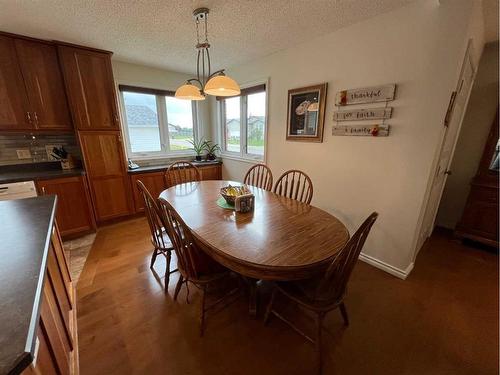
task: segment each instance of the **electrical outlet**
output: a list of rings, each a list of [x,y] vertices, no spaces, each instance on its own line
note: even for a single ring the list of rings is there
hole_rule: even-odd
[[[16,150],[17,155],[18,159],[29,159],[31,158],[31,154],[29,149],[19,149],[21,150]]]

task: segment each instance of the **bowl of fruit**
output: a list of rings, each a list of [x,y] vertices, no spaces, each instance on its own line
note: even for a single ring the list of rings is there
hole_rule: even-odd
[[[229,185],[220,189],[220,193],[229,205],[234,205],[236,197],[243,195],[250,194],[251,194],[251,192],[246,185],[240,186],[235,186]]]

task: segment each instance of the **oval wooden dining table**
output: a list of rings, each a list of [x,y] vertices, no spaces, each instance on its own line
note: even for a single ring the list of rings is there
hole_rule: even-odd
[[[242,185],[235,181],[214,180],[181,184],[164,190],[159,197],[172,205],[190,229],[198,245],[216,261],[233,271],[254,280],[294,280],[309,278],[328,264],[349,239],[349,232],[342,222],[332,215],[316,207],[255,187],[249,186],[255,197],[255,207],[252,212],[240,213],[219,207],[216,202],[220,197],[220,188],[229,185]]]

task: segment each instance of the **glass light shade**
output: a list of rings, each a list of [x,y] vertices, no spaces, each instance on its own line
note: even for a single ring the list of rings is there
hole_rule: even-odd
[[[207,94],[217,96],[232,96],[239,95],[241,91],[239,85],[231,78],[227,76],[223,75],[219,75],[214,77],[213,77],[205,84],[204,91]]]
[[[205,98],[201,93],[199,88],[192,84],[187,83],[181,86],[177,89],[175,93],[175,97],[179,99],[192,100],[204,100]]]

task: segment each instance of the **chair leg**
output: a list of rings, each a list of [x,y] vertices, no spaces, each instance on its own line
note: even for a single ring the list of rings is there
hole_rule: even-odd
[[[184,280],[182,275],[179,275],[179,278],[175,289],[174,296],[174,301],[176,301]]]
[[[274,302],[276,294],[276,288],[274,288],[272,292],[271,298],[268,305],[265,315],[264,320],[264,324],[267,325],[272,309]]]
[[[202,296],[201,307],[200,326],[200,336],[201,338],[204,334],[205,318],[205,310],[206,292],[207,286],[203,286],[202,289]]]
[[[349,320],[346,308],[344,303],[342,302],[339,306],[340,311],[344,321],[344,323],[347,327],[349,324]]]
[[[159,249],[155,248],[152,255],[150,265],[151,270],[153,267],[158,254],[158,250]]]
[[[165,282],[165,292],[169,291],[168,290],[169,280],[171,271],[170,273],[171,252],[169,251],[167,251],[166,256],[166,263]]]
[[[322,324],[324,316],[324,313],[317,313],[316,326],[317,331],[316,335],[316,339],[315,343],[317,355],[317,362],[318,374],[322,375]]]

